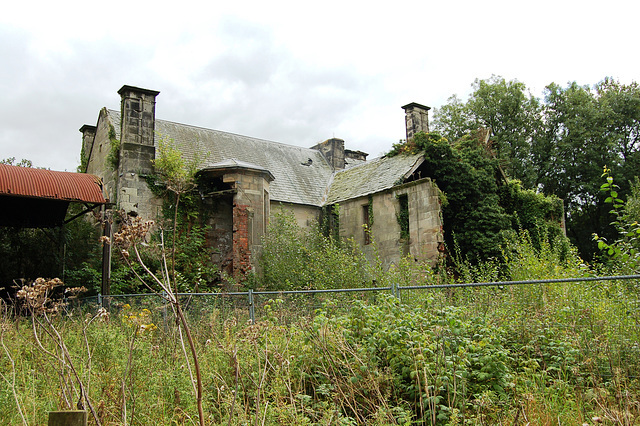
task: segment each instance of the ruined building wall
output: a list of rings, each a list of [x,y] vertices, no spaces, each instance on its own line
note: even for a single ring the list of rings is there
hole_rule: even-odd
[[[112,202],[117,202],[116,190],[117,166],[114,168],[108,160],[111,149],[110,135],[115,139],[115,129],[113,129],[108,120],[106,108],[103,108],[99,114],[98,121],[96,126],[84,126],[80,129],[83,133],[83,154],[87,162],[86,173],[97,175],[103,180],[103,189],[106,197]]]
[[[438,189],[430,179],[421,179],[370,196],[339,202],[339,226],[341,238],[351,238],[362,247],[372,261],[374,254],[374,245],[385,267],[398,263],[401,257],[410,253],[416,260],[435,261],[439,256],[439,243],[443,240]],[[408,241],[402,238],[397,216],[401,208],[398,196],[406,195],[408,202],[409,229],[410,237]],[[368,242],[364,225],[368,214],[370,234]]]
[[[321,210],[319,207],[307,205],[295,204],[272,201],[271,204],[271,216],[272,216],[283,210],[292,212],[299,227],[304,229],[309,227],[319,219]]]
[[[268,222],[270,201],[269,196],[269,183],[272,177],[266,172],[247,170],[239,170],[224,174],[223,182],[230,185],[237,191],[233,196],[232,215],[232,275],[239,279],[252,270],[258,265],[258,260],[262,247],[262,239]]]

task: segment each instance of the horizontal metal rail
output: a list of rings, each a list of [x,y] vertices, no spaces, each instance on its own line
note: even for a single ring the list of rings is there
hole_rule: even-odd
[[[623,275],[619,276],[611,276],[568,278],[533,280],[503,281],[472,283],[441,284],[414,286],[396,286],[395,289],[400,290],[413,290],[447,288],[502,286],[560,283],[585,282],[640,279],[640,275]],[[395,286],[386,286],[384,287],[348,288],[338,289],[321,289],[269,291],[250,291],[254,295],[272,295],[330,293],[353,292],[393,291]],[[176,293],[179,297],[190,296],[248,296],[250,292],[228,292],[206,293]],[[107,298],[161,296],[161,293],[143,293],[141,294],[125,294],[102,296],[100,297]]]
[[[625,280],[640,279],[640,275],[625,275],[621,276],[586,277],[578,278],[567,278],[553,279],[531,280],[509,281],[486,282],[478,283],[443,284],[436,285],[416,286],[399,286],[398,290],[436,289],[439,288],[453,288],[497,286],[509,286],[514,285],[537,284],[562,283],[581,282],[585,282],[615,280]]]
[[[247,297],[249,311],[251,319],[255,323],[255,296],[272,296],[302,294],[350,293],[357,292],[368,292],[391,291],[393,295],[399,298],[402,290],[425,290],[459,288],[490,287],[502,287],[507,286],[564,283],[587,282],[622,280],[640,280],[640,275],[621,275],[619,276],[604,276],[569,278],[530,280],[483,282],[475,283],[440,284],[428,285],[404,286],[395,285],[382,287],[348,288],[344,289],[320,289],[269,291],[259,291],[249,290],[245,292],[189,293],[177,293],[177,297],[217,297],[226,298],[235,296],[242,297]],[[145,297],[151,296],[162,297],[162,293],[144,293],[140,294],[110,295],[109,296],[97,295],[98,304],[102,305],[104,299],[116,298]]]

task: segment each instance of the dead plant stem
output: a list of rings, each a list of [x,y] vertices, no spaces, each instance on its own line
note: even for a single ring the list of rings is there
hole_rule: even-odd
[[[0,324],[0,341],[5,352],[10,362],[11,366],[11,381],[0,371],[0,375],[6,382],[10,387],[20,416],[22,421],[23,425],[28,425],[24,415],[20,401],[16,392],[16,369],[15,362],[12,356],[5,343],[4,338],[4,333],[5,331],[3,325],[5,324]],[[6,314],[6,308],[3,301],[2,304]]]

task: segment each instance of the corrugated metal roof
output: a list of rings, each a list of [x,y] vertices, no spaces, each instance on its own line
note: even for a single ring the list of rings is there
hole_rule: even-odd
[[[15,166],[0,164],[0,194],[34,198],[44,198],[68,201],[74,201],[101,204],[107,203],[102,194],[102,184],[100,179],[95,175],[67,172],[61,172],[42,169]]]
[[[425,160],[421,154],[411,155],[402,155],[391,157],[381,157],[336,173],[332,182],[327,199],[327,205],[379,192],[397,185],[407,178]]]

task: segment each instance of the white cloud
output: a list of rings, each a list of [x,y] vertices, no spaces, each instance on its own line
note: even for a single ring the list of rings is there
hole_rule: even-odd
[[[114,0],[108,3],[64,1],[58,2],[14,2],[6,6],[0,16],[0,91],[0,157],[30,158],[39,166],[73,170],[79,158],[81,124],[94,124],[100,107],[119,108],[118,90],[124,83],[161,91],[156,109],[160,118],[307,146],[332,136],[344,138],[348,147],[379,155],[405,134],[402,105],[414,101],[438,108],[454,93],[465,99],[475,78],[487,78],[494,74],[525,82],[539,97],[545,85],[576,80],[580,84],[595,84],[607,75],[628,83],[635,78],[640,61],[633,53],[635,21],[640,5],[615,0],[607,3],[542,1],[525,3],[498,0],[433,2],[415,1],[380,5],[362,1],[329,1],[318,3],[279,1],[212,2],[205,5],[189,0],[165,7],[156,2]]]

